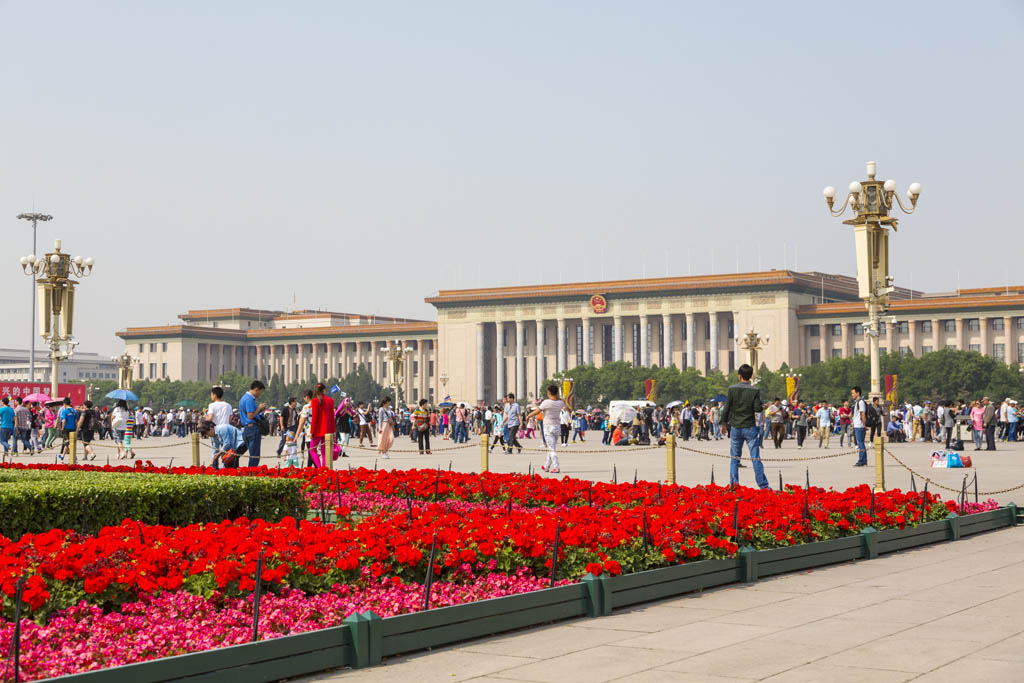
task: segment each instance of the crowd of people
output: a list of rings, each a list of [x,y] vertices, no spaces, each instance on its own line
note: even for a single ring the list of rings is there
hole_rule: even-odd
[[[206,411],[182,407],[160,410],[130,406],[123,399],[111,408],[94,406],[90,400],[73,407],[70,398],[43,404],[12,397],[0,398],[0,440],[5,456],[21,452],[31,455],[53,448],[60,437],[59,458],[67,456],[71,433],[76,435],[85,459],[95,459],[94,440],[111,439],[117,447],[117,458],[135,458],[132,441],[158,436],[182,438],[195,432],[211,440],[214,467],[238,467],[241,456],[247,456],[249,467],[260,464],[263,437],[278,437],[276,453],[290,467],[326,465],[326,435],[333,434],[333,457],[348,457],[353,441],[387,459],[398,437],[408,437],[420,454],[431,454],[431,438],[463,445],[474,435],[488,435],[492,450],[499,447],[508,454],[523,452],[522,440],[538,438],[549,452],[543,470],[559,473],[557,446],[585,441],[589,432],[600,432],[601,444],[616,446],[662,444],[669,433],[684,441],[730,439],[737,400],[748,400],[749,389],[732,387],[725,401],[641,406],[623,419],[613,419],[608,412],[592,408],[571,410],[560,397],[557,385],[548,386],[547,398],[524,408],[511,393],[491,407],[448,402],[434,408],[423,398],[414,406],[394,406],[389,397],[370,403],[355,400],[334,388],[338,399],[320,383],[278,408],[258,402],[265,388],[257,379],[234,408],[225,399],[222,387],[212,387]],[[899,402],[890,406],[876,398],[866,399],[855,386],[849,398],[836,405],[824,400],[810,402],[758,397],[757,410],[750,409],[751,433],[744,431],[742,440],[759,448],[770,438],[776,450],[792,439],[799,450],[810,444],[827,450],[833,442],[858,449],[857,467],[867,465],[865,445],[882,433],[891,442],[933,442],[963,449],[961,433],[966,428],[977,450],[995,450],[996,441],[1013,442],[1024,434],[1017,400],[1008,398],[997,404],[986,397],[975,401]]]

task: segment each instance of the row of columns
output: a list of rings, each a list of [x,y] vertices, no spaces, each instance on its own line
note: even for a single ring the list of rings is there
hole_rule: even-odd
[[[1017,344],[1020,335],[1016,333],[1016,320],[1013,316],[1003,317],[1003,335],[1005,347],[1005,362],[1011,364],[1020,361]],[[853,356],[853,344],[856,336],[851,329],[859,323],[839,322],[842,358]],[[948,334],[945,330],[945,320],[931,319],[931,334],[928,340],[933,351],[945,348],[944,340],[948,340]],[[982,354],[993,355],[990,318],[979,318],[979,340]],[[920,320],[908,320],[907,345],[915,356],[920,355],[922,346],[919,328]],[[954,321],[955,329],[952,342],[957,349],[966,350],[968,345],[965,318],[956,318]],[[821,362],[828,359],[832,348],[831,335],[826,334],[832,326],[826,323],[819,330],[819,355]],[[889,353],[897,352],[896,325],[890,322],[886,326],[886,348]]]
[[[495,350],[493,365],[495,375],[494,390],[496,397],[512,393],[523,396],[527,385],[527,360],[525,351],[527,338],[526,320],[495,322]],[[674,336],[673,319],[681,316],[686,326],[686,366],[695,366],[697,326],[697,314],[640,314],[635,316],[639,321],[639,358],[635,359],[636,366],[651,366],[650,341],[647,327],[661,317],[663,359],[669,359],[665,365],[671,364]],[[579,318],[582,335],[580,365],[594,363],[594,326],[610,320],[612,324],[612,360],[621,361],[625,359],[623,315],[613,315],[609,317],[583,316]],[[483,401],[489,398],[484,395],[491,361],[487,358],[487,323],[477,323],[477,399]],[[534,320],[534,346],[536,350],[534,361],[535,387],[539,387],[545,376],[544,331],[548,320]],[[568,339],[567,318],[555,318],[556,333],[555,372],[563,372],[569,369],[567,346]],[[710,323],[709,348],[717,351],[710,354],[709,371],[720,370],[720,321],[718,312],[708,312]],[[506,358],[503,351],[504,330],[514,331],[514,370],[506,385]]]

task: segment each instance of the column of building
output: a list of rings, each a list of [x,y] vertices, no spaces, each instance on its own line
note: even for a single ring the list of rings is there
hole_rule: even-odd
[[[989,338],[989,329],[990,327],[989,318],[982,316],[979,319],[981,353],[985,355],[991,355],[992,351]]]
[[[710,364],[709,371],[716,371],[720,369],[719,330],[718,311],[713,311],[709,313],[710,323]]]
[[[556,354],[556,364],[557,372],[565,372],[567,369],[567,349],[566,320],[560,316],[556,322],[557,327],[556,338],[557,347]]]
[[[937,319],[931,320],[932,326],[932,346],[934,352],[945,348],[940,343],[940,325],[941,321]]]
[[[515,394],[516,398],[520,400],[526,396],[526,375],[525,342],[525,323],[521,320],[515,320],[516,340],[516,379]]]
[[[1019,362],[1018,356],[1017,337],[1014,325],[1015,319],[1012,317],[1004,317],[1004,339],[1006,354],[1006,362],[1010,364]]]
[[[696,367],[696,361],[695,357],[696,353],[696,319],[694,313],[686,313],[684,317],[686,325],[686,359],[684,363],[684,368],[692,368]]]
[[[485,326],[483,322],[478,322],[476,325],[477,348],[476,379],[476,399],[479,404],[486,400],[485,388],[486,372],[486,347]]]
[[[908,321],[909,337],[909,345],[911,354],[916,357],[920,355],[920,349],[918,339],[918,332],[919,322],[915,320]],[[897,351],[899,350],[897,349],[890,348],[890,353]]]
[[[956,340],[956,348],[959,350],[966,350],[964,330],[964,318],[955,318]]]
[[[496,389],[495,393],[499,402],[508,392],[506,388],[505,378],[506,370],[506,360],[504,352],[505,323],[499,320],[495,325],[496,336],[495,339],[495,381]]]

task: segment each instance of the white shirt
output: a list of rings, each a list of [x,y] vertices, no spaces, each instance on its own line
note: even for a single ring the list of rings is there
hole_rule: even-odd
[[[831,410],[828,408],[821,407],[823,408],[819,408],[816,414],[818,422],[819,427],[829,427],[831,424]]]
[[[855,401],[852,407],[852,426],[855,428],[865,428],[864,417],[865,402],[862,398]]]
[[[565,405],[562,400],[545,399],[538,407],[542,411],[545,426],[560,426],[560,415]]]
[[[571,415],[569,411],[563,407],[561,411],[559,416],[560,424],[564,426],[571,426]]]
[[[216,426],[230,424],[230,419],[232,415],[232,409],[230,404],[225,401],[215,401],[210,404],[206,412],[213,415],[213,421]]]

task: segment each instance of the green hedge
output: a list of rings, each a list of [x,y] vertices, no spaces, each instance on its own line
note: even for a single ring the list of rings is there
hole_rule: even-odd
[[[161,474],[0,470],[0,533],[9,538],[17,538],[26,533],[41,533],[54,528],[73,529],[86,533],[93,533],[103,526],[119,525],[126,517],[146,523],[176,526],[244,517],[257,518],[275,522],[288,515],[305,516],[308,506],[301,492],[302,481],[290,479],[193,475],[185,476]]]

